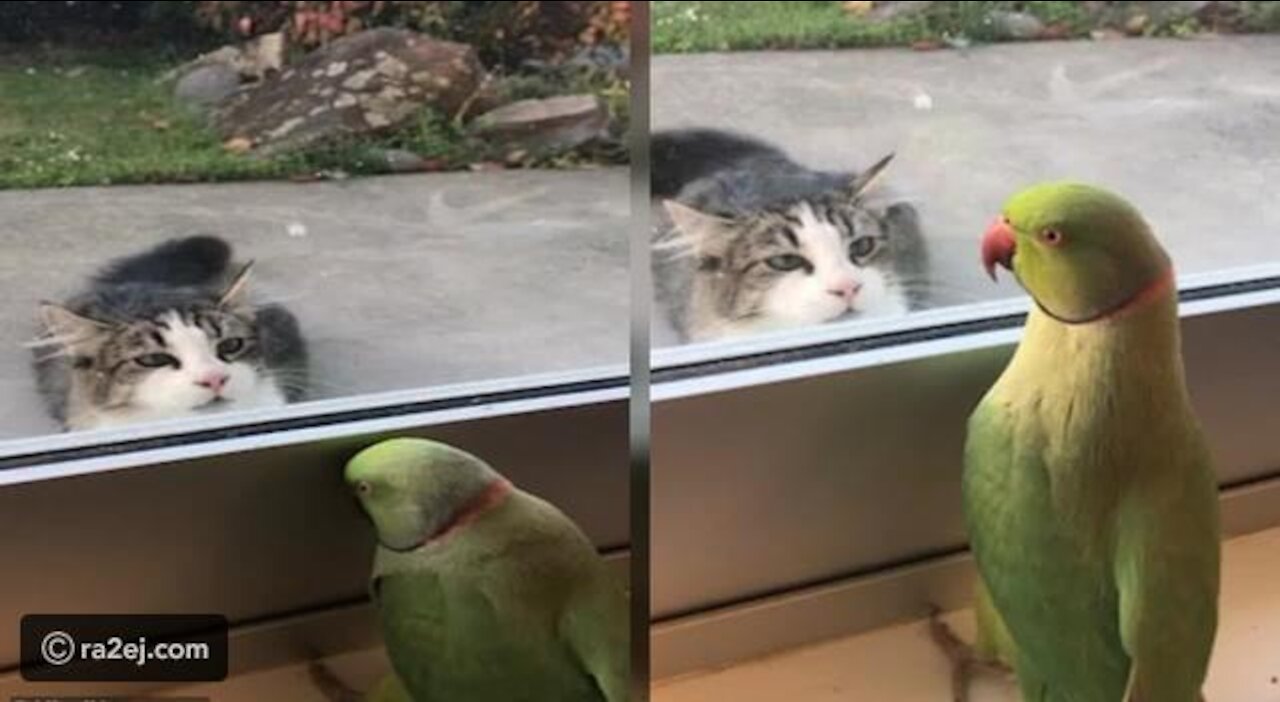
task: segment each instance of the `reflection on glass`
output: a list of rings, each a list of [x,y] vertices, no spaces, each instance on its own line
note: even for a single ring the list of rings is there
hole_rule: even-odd
[[[1280,151],[1273,136],[1280,107],[1274,36],[1245,36],[1242,32],[1279,27],[1270,11],[1255,3],[1230,3],[1233,14],[1212,19],[1219,36],[1201,42],[1146,36],[1208,32],[1207,20],[1178,3],[1154,3],[1162,12],[1143,17],[1144,29],[1125,30],[1129,3],[967,5],[960,3],[759,3],[655,2],[652,89],[655,310],[654,345],[663,346],[872,318],[1023,295],[1010,280],[992,285],[979,266],[978,237],[1007,194],[1038,180],[1079,179],[1121,193],[1146,213],[1184,275],[1280,261],[1280,210],[1262,194],[1280,174]],[[1009,26],[1039,27],[1030,38],[1080,38],[1076,41],[1010,41]],[[856,180],[891,152],[894,157],[870,186],[857,193]]]
[[[629,9],[626,3],[344,3],[7,3],[0,17],[0,315],[0,439],[143,424],[194,416],[232,417],[238,410],[618,365],[626,361],[628,171],[626,153]]]

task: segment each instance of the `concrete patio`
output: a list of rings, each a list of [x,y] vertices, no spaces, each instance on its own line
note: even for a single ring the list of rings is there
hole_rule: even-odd
[[[315,397],[333,397],[626,363],[628,344],[628,170],[616,169],[569,172],[532,171],[398,176],[312,184],[275,183],[99,188],[0,192],[0,430],[0,439],[55,432],[35,394],[25,342],[32,339],[37,301],[66,296],[107,259],[141,250],[165,238],[196,233],[215,233],[234,243],[240,257],[256,259],[255,288],[262,298],[286,303],[297,315],[311,344]]]
[[[1280,204],[1274,196],[1280,170],[1280,35],[1189,40],[1136,40],[1053,42],[991,45],[960,51],[917,52],[905,49],[669,55],[652,58],[652,128],[707,126],[735,129],[774,141],[810,167],[859,170],[890,151],[898,154],[884,182],[918,205],[931,247],[937,305],[947,305],[1019,294],[1007,277],[997,287],[985,278],[978,262],[978,238],[1005,198],[1021,186],[1045,179],[1080,179],[1103,185],[1126,195],[1144,211],[1184,274],[1280,261]]]

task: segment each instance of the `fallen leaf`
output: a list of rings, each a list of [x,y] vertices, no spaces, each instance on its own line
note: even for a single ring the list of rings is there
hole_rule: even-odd
[[[1124,34],[1116,30],[1107,28],[1092,30],[1089,35],[1092,40],[1099,41],[1112,40],[1124,38]]]
[[[1038,34],[1038,38],[1048,40],[1057,40],[1064,39],[1070,36],[1071,32],[1071,26],[1064,22],[1058,22],[1045,26]]]
[[[914,41],[910,46],[911,49],[917,51],[935,51],[944,48],[945,44],[937,40],[929,39]]]
[[[158,131],[164,131],[170,129],[172,125],[170,121],[166,119],[156,119],[151,122],[151,126]]]
[[[254,145],[253,141],[246,137],[234,137],[224,142],[222,146],[228,152],[235,154],[243,154],[253,149]]]
[[[845,12],[857,16],[861,16],[870,12],[873,8],[874,3],[868,0],[862,0],[860,1],[852,1],[842,2],[842,6]]]

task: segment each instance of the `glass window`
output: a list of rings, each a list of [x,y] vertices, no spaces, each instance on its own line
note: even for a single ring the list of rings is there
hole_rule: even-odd
[[[626,361],[628,169],[624,140],[628,124],[627,15],[609,3],[140,3],[14,3],[0,10],[0,277],[4,301],[0,340],[0,440],[77,430],[177,431],[177,427],[322,413],[302,408],[387,404],[390,392],[473,395],[475,382],[537,387],[568,379],[621,375]]]
[[[303,673],[263,689],[249,673],[337,656],[336,674],[364,694],[390,669],[368,587],[381,534],[356,497],[368,483],[344,481],[344,466],[361,449],[388,437],[428,438],[469,452],[501,475],[465,460],[470,475],[424,512],[422,543],[469,525],[485,510],[517,501],[506,482],[553,505],[582,531],[561,530],[576,550],[602,552],[607,604],[609,687],[617,698],[625,651],[617,639],[629,544],[627,445],[630,4],[605,2],[200,2],[0,3],[0,527],[0,551],[13,577],[0,586],[0,617],[11,632],[33,612],[193,612],[222,614],[230,624],[230,678],[192,691],[220,699],[303,699],[326,692]],[[39,685],[18,676],[19,662],[36,663],[13,635],[0,641],[0,696],[28,695]],[[156,694],[170,683],[59,683],[65,694]],[[345,675],[352,650],[365,652],[367,677]]]
[[[771,333],[776,344],[818,325],[834,325],[855,336],[867,320],[904,319],[921,311],[1023,296],[1009,275],[992,284],[980,265],[978,243],[984,229],[1014,190],[1038,181],[1071,178],[1104,186],[1129,198],[1147,217],[1184,277],[1235,270],[1245,277],[1262,275],[1245,269],[1280,261],[1280,212],[1261,194],[1280,168],[1272,134],[1280,95],[1275,92],[1275,43],[1270,37],[1233,35],[1201,42],[1166,38],[1210,31],[1211,18],[1174,9],[1137,18],[1128,31],[1105,3],[1027,3],[1028,9],[965,9],[955,3],[755,3],[655,2],[652,77],[653,177],[657,220],[655,346],[738,339]],[[1230,26],[1241,33],[1271,19],[1254,6]],[[991,42],[1065,36],[1079,41]],[[865,176],[883,163],[883,170],[864,188]],[[1154,37],[1128,40],[1123,31]],[[883,43],[904,48],[872,50]]]

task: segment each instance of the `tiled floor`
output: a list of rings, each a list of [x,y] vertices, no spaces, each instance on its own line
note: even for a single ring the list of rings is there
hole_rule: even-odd
[[[655,684],[652,702],[837,702],[879,701],[910,702],[943,702],[949,699],[949,665],[930,640],[922,621],[842,639],[713,672],[692,675]],[[1222,612],[1218,641],[1205,694],[1208,702],[1280,702],[1280,528],[1229,541],[1224,552]],[[998,680],[980,680],[973,688],[972,702],[1015,702],[1018,696],[1010,683]],[[953,617],[962,633],[968,636],[972,626],[972,615],[966,611]]]

